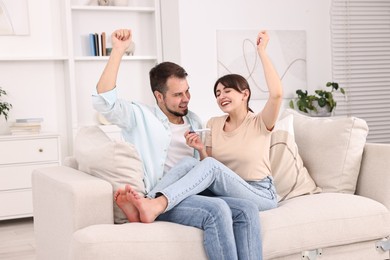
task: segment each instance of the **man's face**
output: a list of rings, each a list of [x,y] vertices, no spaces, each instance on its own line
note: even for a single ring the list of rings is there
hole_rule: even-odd
[[[169,119],[176,117],[180,117],[185,116],[188,112],[188,105],[190,98],[189,88],[187,80],[174,77],[170,77],[167,81],[167,90],[160,103],[160,107]]]

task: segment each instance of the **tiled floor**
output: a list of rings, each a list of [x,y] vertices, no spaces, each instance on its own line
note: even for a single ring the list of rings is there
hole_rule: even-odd
[[[35,245],[33,227],[33,218],[24,218],[22,219],[10,220],[6,220],[0,221],[0,259],[9,260],[31,260],[35,259]]]

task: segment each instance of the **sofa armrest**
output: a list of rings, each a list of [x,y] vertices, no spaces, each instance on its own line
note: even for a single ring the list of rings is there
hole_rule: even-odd
[[[36,169],[32,174],[34,225],[37,253],[37,259],[68,259],[69,247],[73,233],[77,230],[91,225],[113,223],[113,196],[112,187],[110,183],[69,167],[61,166]]]
[[[390,144],[380,144],[366,143],[363,154],[361,167],[357,185],[356,194],[364,196],[375,200],[383,204],[390,210],[390,159]]]

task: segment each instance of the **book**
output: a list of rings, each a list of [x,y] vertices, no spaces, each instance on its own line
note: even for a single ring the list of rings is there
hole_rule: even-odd
[[[29,127],[40,126],[41,124],[41,122],[16,122],[11,126],[16,127]]]
[[[10,126],[10,131],[12,135],[16,135],[31,134],[35,134],[40,133],[41,129],[41,125],[12,125],[14,126]],[[25,124],[23,123],[14,123],[17,124]]]
[[[41,127],[40,125],[35,125],[37,126],[10,126],[11,132],[14,131],[38,131],[42,128]]]
[[[102,56],[107,56],[106,49],[106,34],[107,33],[103,32],[101,34],[101,50]]]
[[[14,121],[17,123],[38,123],[36,122],[40,123],[43,122],[43,118],[19,118]]]
[[[95,34],[91,33],[89,34],[89,38],[90,52],[91,56],[96,56],[95,42],[94,35]]]
[[[96,51],[95,56],[99,56],[99,37],[97,33],[94,33],[94,41],[95,49]]]
[[[101,34],[98,34],[98,41],[99,55],[97,56],[102,56],[102,41]]]
[[[38,134],[41,132],[39,131],[11,131],[11,135],[25,135]]]

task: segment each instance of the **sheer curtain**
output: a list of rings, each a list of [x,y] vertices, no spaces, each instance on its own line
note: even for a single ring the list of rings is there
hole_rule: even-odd
[[[390,143],[390,0],[332,0],[331,15],[332,66],[333,80],[346,90],[347,98],[337,96],[337,115],[347,115],[359,117],[367,121],[369,128],[368,142],[383,143]]]

